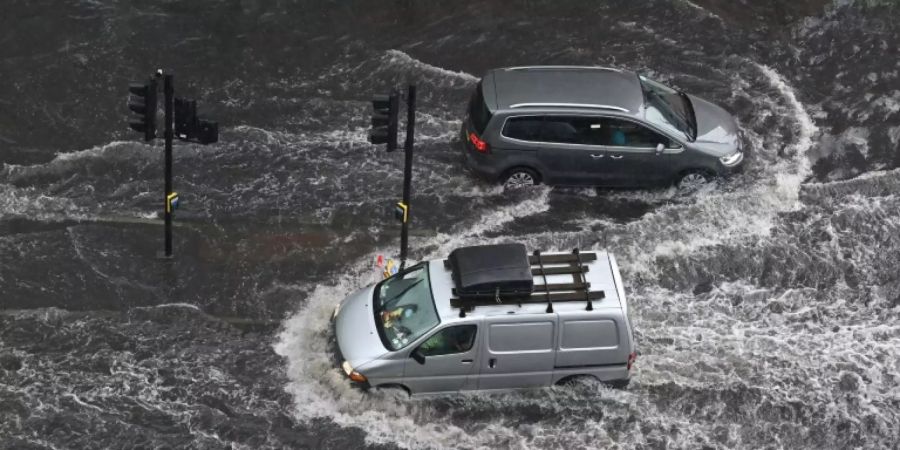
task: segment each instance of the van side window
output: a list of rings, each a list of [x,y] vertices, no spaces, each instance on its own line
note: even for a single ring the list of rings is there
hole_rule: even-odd
[[[671,147],[671,143],[669,139],[639,124],[626,120],[610,118],[604,118],[600,125],[602,145],[624,147],[649,148],[654,148],[661,143],[667,148]]]
[[[544,118],[536,116],[526,116],[524,117],[512,117],[507,120],[502,131],[503,136],[515,139],[527,141],[540,141],[541,125]]]
[[[418,349],[424,356],[434,356],[466,352],[470,350],[474,343],[477,329],[477,325],[460,325],[448,327],[437,332],[420,345]]]

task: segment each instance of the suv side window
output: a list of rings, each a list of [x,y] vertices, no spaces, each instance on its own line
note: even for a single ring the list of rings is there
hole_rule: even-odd
[[[522,116],[520,117],[512,117],[507,120],[502,131],[503,136],[515,139],[527,141],[540,141],[541,127],[544,118],[537,116]]]
[[[668,148],[672,146],[670,139],[637,123],[627,120],[607,117],[585,116],[522,116],[510,117],[505,123],[502,133],[505,137],[526,141],[538,142],[642,148],[655,148],[660,142]]]
[[[423,356],[435,356],[466,352],[470,350],[474,343],[477,329],[477,325],[459,325],[445,328],[437,332],[420,345],[418,349]]]
[[[603,123],[605,119],[600,117],[580,116],[549,116],[545,118],[542,136],[542,141],[554,143],[564,143],[586,145],[604,145],[605,139],[604,132],[606,128]]]
[[[602,126],[605,130],[601,134],[604,136],[602,145],[624,147],[647,148],[654,148],[661,143],[668,148],[672,145],[669,139],[639,124],[626,120],[611,118],[604,118]]]

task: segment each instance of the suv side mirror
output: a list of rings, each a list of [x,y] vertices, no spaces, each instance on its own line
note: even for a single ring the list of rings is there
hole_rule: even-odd
[[[421,353],[420,349],[416,348],[410,355],[410,357],[420,364],[424,365],[426,361],[426,359],[425,355]]]
[[[657,155],[661,155],[663,153],[665,149],[665,145],[662,143],[658,143],[655,150]]]

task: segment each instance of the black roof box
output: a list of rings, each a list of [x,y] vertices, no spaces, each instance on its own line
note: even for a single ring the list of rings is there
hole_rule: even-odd
[[[530,295],[533,291],[534,285],[530,262],[526,249],[522,243],[474,246],[455,249],[449,256],[449,264],[452,270],[452,277],[456,287],[455,294],[461,297],[490,295],[494,297],[499,289],[499,294],[514,295]]]

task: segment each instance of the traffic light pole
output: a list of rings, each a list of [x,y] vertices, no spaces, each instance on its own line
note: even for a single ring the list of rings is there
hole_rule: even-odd
[[[164,209],[165,232],[164,257],[171,258],[173,253],[172,248],[172,217],[171,196],[173,192],[172,154],[174,133],[173,130],[173,108],[174,96],[173,75],[169,74],[164,74],[164,112],[165,128],[164,132],[165,146],[165,186]]]
[[[410,206],[411,187],[413,152],[414,143],[415,121],[416,86],[411,84],[408,86],[407,101],[407,119],[406,138],[404,150],[404,157],[405,161],[404,168],[403,195],[403,204],[406,205],[407,211]],[[409,221],[407,217],[407,220],[403,220],[401,234],[401,258],[400,270],[404,270],[407,259],[408,251],[408,235]]]
[[[158,79],[163,77],[164,87],[164,182],[165,186],[164,205],[164,252],[156,254],[163,259],[171,259],[173,255],[172,221],[174,211],[179,205],[178,194],[173,191],[173,141],[176,137],[181,140],[203,144],[210,144],[218,141],[218,123],[200,119],[197,115],[196,100],[178,99],[174,98],[174,83],[172,74],[165,74],[161,69],[145,84],[130,84],[129,89],[130,95],[128,105],[129,109],[138,115],[138,121],[129,120],[129,128],[144,134],[144,140],[150,142],[157,137],[157,97]]]

